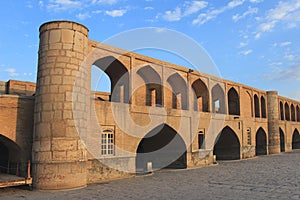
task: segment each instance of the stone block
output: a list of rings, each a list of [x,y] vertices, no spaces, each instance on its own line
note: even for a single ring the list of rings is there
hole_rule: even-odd
[[[70,140],[63,138],[53,138],[52,143],[52,150],[55,151],[61,151],[72,150],[76,150],[77,148],[77,141],[76,139],[72,140],[68,139]]]
[[[50,32],[49,39],[49,43],[57,43],[61,41],[61,30],[51,30]]]
[[[73,43],[74,41],[74,32],[73,30],[69,30],[65,29],[63,30],[62,31],[62,42],[65,43]]]
[[[52,157],[54,161],[59,161],[66,160],[67,156],[66,158],[66,151],[53,151],[52,153]]]

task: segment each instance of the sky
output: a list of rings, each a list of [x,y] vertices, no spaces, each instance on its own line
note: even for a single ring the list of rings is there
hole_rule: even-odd
[[[78,22],[89,28],[89,39],[104,43],[109,38],[124,32],[131,30],[154,27],[158,30],[173,30],[193,40],[205,50],[218,68],[221,77],[236,82],[264,90],[277,90],[280,95],[300,101],[300,0],[232,0],[222,1],[218,0],[200,1],[152,0],[44,0],[37,1],[31,0],[25,1],[17,0],[15,1],[0,1],[0,21],[1,25],[0,38],[0,80],[5,81],[12,79],[36,82],[39,35],[38,29],[40,25],[46,22],[56,20],[69,20]],[[143,50],[141,53],[177,64],[184,65],[181,61],[162,52],[154,54],[150,51]]]

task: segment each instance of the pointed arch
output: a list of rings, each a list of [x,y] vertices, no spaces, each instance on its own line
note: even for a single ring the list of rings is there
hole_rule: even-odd
[[[225,96],[224,91],[220,85],[218,84],[216,84],[212,89],[212,112],[217,113],[226,114],[225,103]]]
[[[226,126],[219,134],[217,138],[216,139],[213,151],[213,154],[216,155],[217,160],[233,160],[240,159],[240,149],[241,147],[239,139],[235,132],[228,126]]]
[[[180,109],[187,110],[188,108],[188,103],[187,90],[187,86],[186,82],[182,77],[181,75],[180,75],[176,72],[167,79],[167,81],[170,85],[172,89],[172,108],[175,109]]]
[[[228,111],[229,115],[240,115],[240,104],[239,95],[236,90],[232,87],[228,92]]]
[[[161,124],[146,134],[139,144],[137,149],[136,164],[136,169],[137,173],[142,173],[146,171],[146,167],[148,162],[152,162],[152,166],[154,170],[158,170],[164,168],[182,169],[187,167],[187,155],[186,144],[182,138],[173,128],[166,124]]]
[[[205,112],[209,112],[209,92],[207,87],[204,82],[200,79],[198,79],[194,81],[192,85],[192,88],[195,94],[194,97],[194,110],[196,111]]]
[[[255,116],[256,118],[260,118],[260,105],[258,96],[255,94],[254,97],[254,102]]]
[[[262,118],[266,118],[267,117],[266,110],[266,102],[264,97],[262,95],[261,98],[261,116]]]
[[[285,152],[285,135],[282,129],[280,128],[279,127],[280,141],[280,150],[281,152]]]
[[[288,104],[287,101],[284,105],[285,113],[285,120],[290,121],[290,109]]]
[[[148,106],[154,106],[161,107],[162,105],[162,84],[160,75],[149,65],[148,65],[141,68],[137,71],[137,74],[144,80],[145,86],[145,105]]]
[[[257,157],[259,155],[267,155],[267,137],[266,133],[263,128],[260,127],[256,133],[256,153]]]
[[[291,104],[291,121],[296,121],[296,115],[295,108],[293,104]]]
[[[99,59],[95,61],[93,65],[97,66],[98,68],[102,70],[107,74],[110,79],[111,83],[111,101],[114,102],[129,103],[129,73],[127,69],[119,60],[112,56],[108,56]]]
[[[284,110],[282,101],[280,101],[279,105],[280,103],[280,119],[282,120],[286,119],[284,117]]]
[[[292,142],[292,149],[300,149],[300,135],[298,130],[296,128],[293,133]]]

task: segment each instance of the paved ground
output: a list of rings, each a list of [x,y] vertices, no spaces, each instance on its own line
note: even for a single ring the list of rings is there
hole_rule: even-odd
[[[29,191],[18,188],[12,188],[0,189],[0,199],[55,199],[59,200],[66,199],[181,199],[246,199],[300,199],[300,151],[295,151],[291,153],[285,153],[280,155],[266,156],[246,160],[222,162],[219,165],[190,170],[172,171],[165,171],[157,172],[150,176],[146,176],[91,185],[83,189],[70,191],[53,192],[35,191]]]

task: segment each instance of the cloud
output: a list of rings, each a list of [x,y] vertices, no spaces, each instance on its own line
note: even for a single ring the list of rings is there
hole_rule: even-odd
[[[80,13],[75,16],[80,20],[84,20],[92,17],[90,15],[87,11],[86,13]]]
[[[9,76],[14,77],[14,76],[18,76],[19,75],[16,71],[16,69],[12,68],[8,68],[3,71],[8,72]]]
[[[270,80],[275,80],[292,81],[300,81],[300,62],[297,63],[292,65],[288,67],[283,68],[278,67],[274,68],[272,72],[268,75],[264,75]]]
[[[249,9],[242,14],[241,15],[237,14],[232,17],[233,21],[235,22],[239,21],[239,20],[244,18],[249,15],[257,14],[258,12],[258,8],[252,8],[251,6],[247,8]]]
[[[46,5],[48,11],[53,11],[55,12],[69,10],[73,10],[78,9],[82,7],[82,3],[81,1],[69,0],[49,0],[49,4]]]
[[[208,11],[209,12],[199,14],[197,18],[193,20],[192,24],[197,25],[202,25],[215,18],[219,15],[228,10],[230,10],[238,6],[242,5],[245,1],[246,0],[232,0],[225,6],[221,7],[221,8]]]
[[[120,17],[124,15],[127,11],[123,9],[119,9],[121,10],[117,10],[105,11],[106,14],[112,17]]]
[[[297,24],[300,20],[300,0],[289,0],[287,1],[281,1],[273,8],[267,11],[262,23],[260,24],[258,28],[259,32],[268,32],[273,31],[277,24],[279,23],[283,23],[289,28],[293,28],[297,26]]]
[[[289,41],[285,41],[285,42],[278,43],[274,43],[273,46],[276,47],[283,47],[288,46],[292,44],[293,43]]]
[[[144,10],[154,10],[154,8],[150,6],[146,7],[144,7]]]
[[[187,2],[181,7],[177,7],[173,10],[172,11],[170,10],[166,11],[162,16],[163,19],[167,21],[178,21],[182,19],[184,17],[186,17],[195,13],[208,6],[208,2],[204,1],[193,1],[191,2]]]
[[[245,47],[250,43],[246,42],[240,42],[239,44],[239,48],[241,48]]]
[[[117,0],[92,0],[92,4],[110,4],[111,5],[117,3]]]
[[[263,2],[263,0],[248,0],[252,3],[259,3]]]
[[[295,56],[291,54],[287,55],[286,55],[283,57],[287,60],[294,60],[295,58]]]
[[[238,53],[245,56],[246,56],[252,53],[254,51],[250,49],[251,50],[245,50]]]

